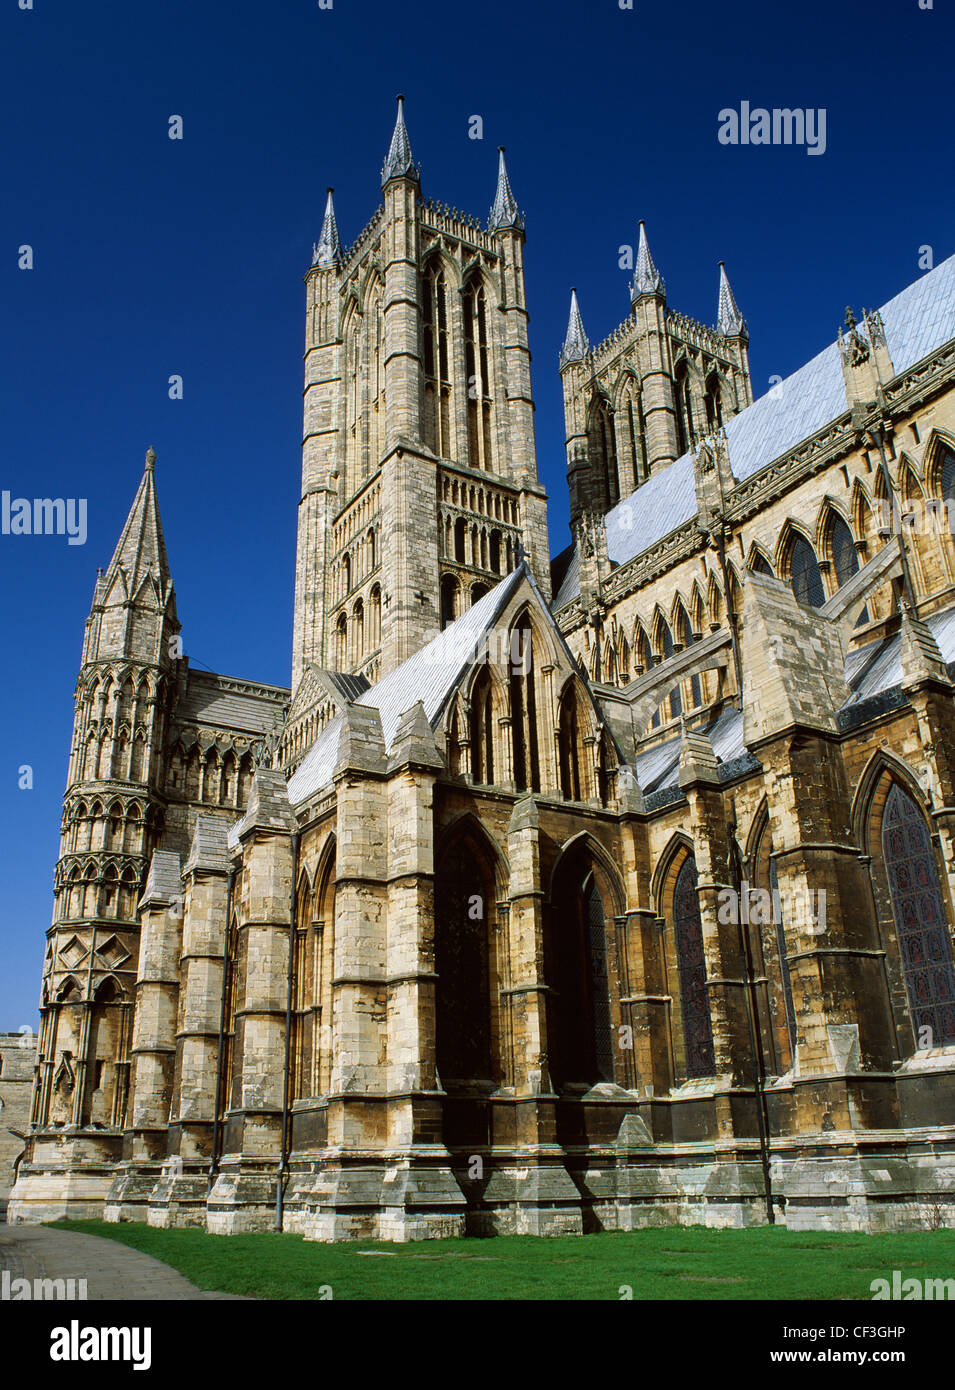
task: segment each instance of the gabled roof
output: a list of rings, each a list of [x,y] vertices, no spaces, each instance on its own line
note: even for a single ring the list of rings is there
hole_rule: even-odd
[[[502,580],[463,615],[431,641],[374,685],[360,693],[352,703],[376,708],[380,711],[385,748],[390,751],[400,717],[418,701],[422,701],[431,726],[435,726],[448,698],[466,672],[481,654],[483,641],[527,575],[522,566]],[[336,764],[343,715],[339,714],[324,729],[289,782],[289,800],[297,806],[330,784]],[[545,605],[540,601],[543,614],[552,622]]]
[[[846,413],[848,409],[838,344],[834,342],[774,388],[725,424],[730,465],[737,481],[744,482]],[[656,473],[607,514],[606,524],[609,559],[621,565],[643,553],[697,514],[693,456],[689,452],[668,467]],[[898,376],[955,337],[955,260],[952,256],[886,303],[880,311],[895,372]],[[553,605],[555,611],[579,594],[579,581],[572,577],[571,565]]]

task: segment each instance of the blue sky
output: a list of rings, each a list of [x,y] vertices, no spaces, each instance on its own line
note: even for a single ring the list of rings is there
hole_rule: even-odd
[[[106,564],[135,491],[147,445],[156,447],[158,489],[188,656],[210,669],[282,684],[288,680],[300,434],[303,277],[319,229],[326,185],[333,184],[343,240],[350,244],[375,209],[397,92],[402,91],[424,194],[485,217],[493,195],[497,145],[506,144],[512,184],[527,217],[527,270],[540,472],[551,494],[551,551],[568,543],[561,400],[556,364],[573,283],[594,342],[628,314],[627,279],[617,257],[644,217],[672,307],[713,323],[721,258],[749,323],[755,394],[833,340],[847,303],[877,305],[917,277],[920,246],[942,259],[954,250],[950,80],[941,58],[951,54],[955,25],[945,0],[924,11],[917,0],[684,3],[482,1],[481,5],[334,0],[330,11],[309,0],[77,4],[77,0],[6,0],[0,19],[0,179],[0,487],[15,495],[88,498],[88,542],[70,548],[63,537],[0,537],[0,589],[5,649],[0,786],[0,1031],[34,1021],[82,634],[97,567]],[[827,109],[827,152],[816,158],[799,148],[720,145],[717,113],[746,99],[754,106]],[[18,269],[18,247],[33,246],[34,270]],[[472,114],[484,117],[484,141],[467,138]],[[183,116],[183,141],[167,139],[172,114]],[[18,768],[33,767],[34,789],[18,790]],[[183,400],[168,399],[170,375],[183,376]]]

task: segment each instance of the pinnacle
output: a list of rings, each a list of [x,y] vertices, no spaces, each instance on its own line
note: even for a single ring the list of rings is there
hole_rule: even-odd
[[[582,361],[590,349],[590,343],[584,330],[575,288],[571,289],[571,306],[567,332],[560,356],[560,369],[574,362]]]
[[[418,169],[414,162],[403,114],[404,95],[397,96],[398,111],[396,122],[389,149],[381,174],[381,184],[383,189],[392,178],[407,177],[418,181]]]
[[[491,233],[506,229],[523,230],[524,220],[520,212],[509,181],[505,161],[505,149],[502,145],[499,149],[499,162],[498,181],[495,199],[490,211],[488,229]]]
[[[321,268],[336,268],[342,259],[342,250],[333,201],[333,190],[330,186],[327,191],[327,199],[323,222],[319,239],[313,249],[313,266]]]
[[[631,301],[634,302],[644,295],[651,294],[665,295],[665,282],[654,264],[647,239],[644,221],[639,222],[639,240],[633,282],[631,288]]]
[[[745,332],[746,325],[735,299],[726,274],[724,263],[720,261],[719,263],[720,277],[718,315],[717,325],[719,332],[726,336],[733,337],[738,336]]]

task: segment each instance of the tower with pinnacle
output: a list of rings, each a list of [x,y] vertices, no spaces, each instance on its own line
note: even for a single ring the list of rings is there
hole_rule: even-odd
[[[331,189],[307,284],[302,490],[298,526],[292,691],[311,667],[373,681],[390,672],[525,559],[543,593],[549,592],[546,498],[537,474],[523,262],[524,222],[509,181],[503,149],[499,152],[497,187],[487,222],[423,197],[400,97],[396,123],[381,174],[382,204],[347,253],[340,240]]]
[[[136,495],[108,568],[98,574],[84,638],[82,661],[75,693],[75,713],[58,862],[55,873],[55,903],[45,959],[38,1079],[34,1097],[34,1123],[75,1131],[108,1131],[122,1124],[129,1088],[131,1011],[138,955],[137,905],[149,856],[163,825],[164,744],[175,685],[180,629],[158,507],[154,475],[155,453],[150,449]]]
[[[560,354],[572,527],[586,516],[603,516],[657,471],[689,451],[752,401],[746,328],[721,261],[716,326],[710,327],[668,308],[665,282],[651,255],[645,224],[641,221],[630,290],[631,315],[602,342],[593,347],[587,335],[576,290],[572,291],[567,334]]]

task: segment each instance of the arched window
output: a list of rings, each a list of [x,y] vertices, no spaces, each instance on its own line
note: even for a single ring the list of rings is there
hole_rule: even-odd
[[[455,621],[457,604],[458,588],[457,578],[453,575],[445,574],[441,580],[441,620],[443,629]]]
[[[501,574],[501,533],[496,528],[491,531],[489,539],[489,568],[496,574]]]
[[[300,1099],[321,1095],[325,1088],[323,1073],[327,1068],[321,1045],[323,1019],[330,1004],[330,984],[325,967],[326,952],[330,949],[334,927],[335,881],[335,859],[333,853],[324,864],[319,881],[313,893],[306,874],[302,875],[296,896],[295,932],[293,942],[291,1074],[291,1098]]]
[[[950,530],[955,534],[955,451],[947,447],[942,450],[940,463],[939,476],[941,495],[947,505],[947,512]]]
[[[548,924],[545,930],[544,971],[549,989],[547,999],[549,1057],[552,1080],[556,1087],[614,1081],[614,1055],[607,966],[606,911],[590,854],[583,848],[567,854],[555,873]]]
[[[472,607],[475,604],[489,592],[489,588],[486,584],[478,582],[471,586],[470,595],[470,601]]]
[[[381,588],[376,584],[372,589],[370,594],[371,614],[370,646],[377,651],[381,641]]]
[[[916,1035],[929,1039],[919,1045],[937,1047],[955,1042],[955,972],[951,942],[930,835],[924,819],[912,797],[895,782],[889,791],[882,819],[882,844],[909,1006]]]
[[[859,570],[859,559],[853,536],[846,522],[836,514],[832,514],[830,525],[830,549],[837,586],[841,589]],[[869,622],[869,612],[867,604],[862,610],[855,626]]]
[[[634,673],[638,676],[644,674],[653,667],[653,658],[650,643],[645,631],[640,626],[635,633],[635,646],[637,671]],[[659,727],[661,720],[660,712],[658,708],[654,713],[651,720],[651,728]]]
[[[670,627],[665,621],[661,620],[659,626],[658,639],[662,659],[667,660],[675,654],[675,647]],[[670,718],[679,718],[683,711],[682,698],[679,685],[676,685],[669,697]]]
[[[619,502],[619,484],[614,436],[609,411],[605,402],[600,398],[595,398],[591,405],[588,423],[588,439],[591,474],[594,484],[596,505],[606,512]]]
[[[336,661],[337,669],[341,671],[345,670],[347,665],[347,619],[343,613],[338,620],[336,630]]]
[[[532,628],[526,620],[523,628],[515,627],[510,634],[510,684],[514,779],[518,790],[541,791],[538,750],[535,669]]]
[[[472,779],[475,784],[490,785],[494,784],[494,735],[492,682],[488,668],[484,667],[474,685],[471,699],[470,722],[470,733],[472,772]]]
[[[707,1077],[715,1074],[715,1061],[704,953],[695,859],[689,854],[681,866],[675,882],[673,898],[673,923],[680,989],[680,997],[688,1078]]]
[[[773,577],[773,572],[771,566],[762,554],[756,551],[749,562],[749,569],[754,572]]]
[[[689,371],[685,358],[677,367],[675,379],[676,416],[678,443],[678,452],[681,456],[689,451],[695,439],[694,421]]]
[[[720,428],[723,424],[720,381],[718,373],[714,370],[707,378],[705,396],[705,405],[708,429],[712,431]]]
[[[858,556],[851,531],[843,519],[833,513],[830,525],[830,543],[833,566],[837,584],[840,588],[850,580],[859,570]]]
[[[486,849],[476,834],[464,829],[439,856],[435,878],[436,1061],[441,1082],[446,1090],[454,1090],[455,1083],[493,1080],[491,1023],[490,928],[496,897],[495,877]]]
[[[694,636],[690,621],[685,609],[681,609],[680,616],[680,624],[681,638],[685,648],[693,644]],[[692,703],[691,708],[698,708],[703,702],[702,685],[700,676],[698,673],[691,676],[690,681]]]
[[[558,736],[561,784],[562,793],[565,799],[579,801],[583,799],[582,790],[578,701],[575,685],[571,682],[560,701]]]
[[[781,1074],[792,1067],[797,1038],[795,1012],[784,920],[771,834],[767,820],[760,835],[755,856],[752,888],[746,910],[756,972],[766,983],[758,988],[766,997],[759,1017],[768,1010],[768,1036],[764,1043],[764,1054],[774,1061],[776,1074]]]
[[[427,444],[439,457],[451,457],[454,451],[451,430],[451,382],[449,364],[447,293],[445,277],[438,264],[434,262],[426,275],[422,289],[423,301],[423,339],[425,390],[425,435]]]
[[[483,285],[472,281],[463,292],[463,309],[465,345],[465,359],[468,399],[468,428],[469,462],[471,467],[489,470],[493,468],[491,412],[491,390],[486,315],[486,297]]]
[[[798,602],[816,608],[822,607],[825,602],[825,594],[821,574],[813,548],[803,536],[797,535],[793,542],[790,555],[790,581],[793,592]]]
[[[465,551],[466,539],[466,523],[464,518],[459,517],[455,522],[454,531],[454,557],[457,562],[462,563],[466,563],[466,555]]]

